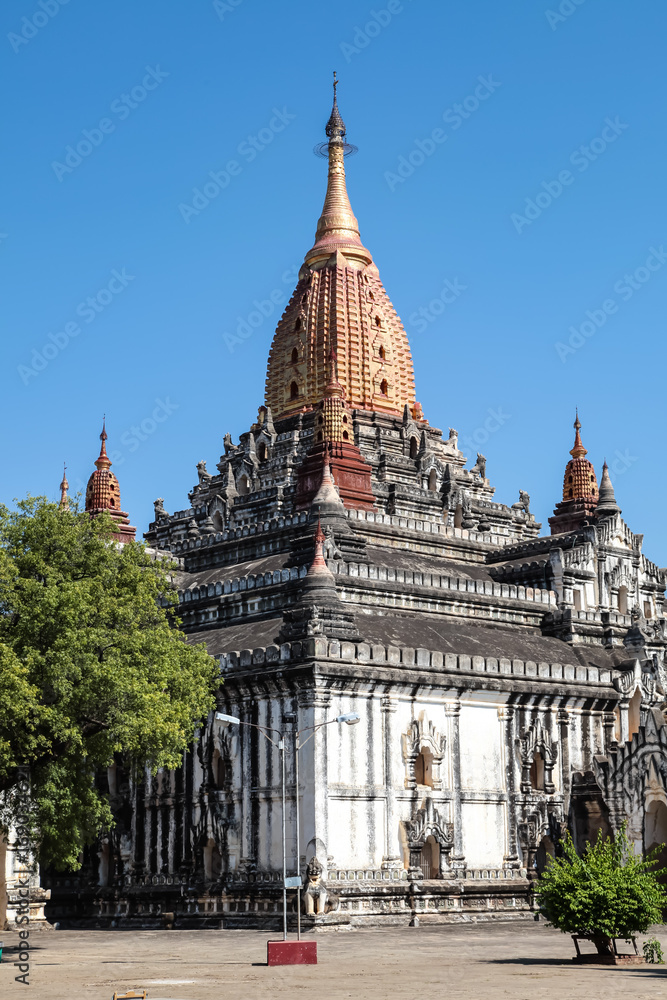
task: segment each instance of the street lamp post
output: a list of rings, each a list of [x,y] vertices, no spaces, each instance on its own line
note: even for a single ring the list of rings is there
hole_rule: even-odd
[[[297,871],[300,876],[300,832],[299,809],[299,759],[298,752],[320,729],[329,724],[334,723],[353,725],[360,721],[360,715],[356,713],[346,713],[314,726],[307,727],[295,733],[294,742],[295,776],[296,822],[296,839]],[[297,887],[297,940],[301,940],[301,882]],[[306,731],[311,733],[302,743],[300,738]]]
[[[287,734],[272,728],[242,721],[237,717],[216,711],[215,719],[225,727],[232,725],[243,725],[259,730],[269,743],[279,750],[281,757],[282,848],[283,892],[283,941],[287,942],[287,891],[288,885],[286,839],[286,764],[285,759],[287,740]],[[296,864],[297,876],[294,880],[294,884],[289,886],[297,888],[297,941],[301,941],[301,900],[300,841],[299,776],[299,750],[314,737],[317,732],[325,726],[333,723],[353,725],[360,721],[360,715],[354,712],[343,714],[318,724],[294,731],[296,847]],[[301,737],[306,733],[310,733],[302,742]],[[277,739],[270,737],[269,732],[275,735]]]

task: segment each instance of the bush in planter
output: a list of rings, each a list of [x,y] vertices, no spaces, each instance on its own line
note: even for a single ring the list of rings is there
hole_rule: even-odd
[[[577,854],[569,832],[561,844],[563,853],[561,857],[550,860],[537,885],[537,899],[540,911],[552,925],[565,933],[591,936],[599,954],[613,954],[612,939],[629,937],[646,931],[651,924],[662,923],[662,912],[667,904],[667,893],[657,878],[664,872],[654,870],[657,864],[655,851],[646,858],[636,854],[623,826],[614,840],[598,835],[597,843],[587,845],[582,857]]]

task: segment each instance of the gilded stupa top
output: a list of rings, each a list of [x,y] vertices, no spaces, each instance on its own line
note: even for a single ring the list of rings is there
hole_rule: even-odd
[[[383,286],[370,252],[364,247],[346,189],[345,154],[354,150],[346,141],[346,127],[339,110],[336,93],[338,82],[334,76],[334,96],[331,114],[325,128],[327,141],[316,148],[328,157],[327,190],[313,245],[306,255],[294,293],[276,329],[269,357],[266,386],[266,404],[278,420],[316,407],[326,395],[331,376],[330,357],[337,357],[337,379],[348,407],[402,415],[406,403],[416,419],[423,419],[415,401],[413,369],[407,334]]]

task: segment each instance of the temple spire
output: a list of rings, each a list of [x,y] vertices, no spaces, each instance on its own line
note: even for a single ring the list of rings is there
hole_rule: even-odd
[[[361,409],[399,417],[406,402],[417,419],[424,419],[416,405],[412,361],[407,334],[387,294],[369,250],[362,245],[357,224],[346,190],[344,158],[355,149],[346,142],[346,127],[339,108],[336,82],[330,116],[325,126],[326,140],[316,146],[315,152],[328,160],[327,189],[313,247],[306,253],[294,293],[278,323],[269,355],[264,406],[271,409],[276,426],[285,418],[303,415],[318,407],[329,391],[332,398],[344,398],[350,411]],[[343,500],[344,483],[332,466]],[[347,437],[352,441],[352,422],[348,413]],[[311,481],[307,493],[315,492],[318,483]],[[337,365],[330,355],[333,346],[337,355]],[[342,429],[338,436],[346,440]]]
[[[325,541],[325,537],[319,517],[314,538],[314,557],[306,576],[301,593],[300,599],[310,603],[317,604],[322,601],[328,605],[332,600],[338,603],[339,599],[336,590],[335,579],[324,558],[323,545]]]
[[[574,424],[575,432],[574,445],[570,452],[571,458],[566,466],[563,484],[562,501],[556,505],[554,515],[549,520],[552,535],[574,530],[590,522],[595,515],[598,502],[598,487],[594,468],[591,462],[586,459],[587,450],[583,445],[580,434],[581,426],[577,410]]]
[[[107,455],[106,448],[106,441],[108,437],[105,427],[105,415],[103,418],[103,427],[100,435],[101,445],[100,455],[94,463],[99,470],[104,469],[109,469],[112,464]]]
[[[587,450],[583,445],[580,434],[581,424],[578,417],[578,408],[576,411],[576,418],[574,424],[575,432],[575,440],[574,445],[570,452],[571,456],[576,459],[585,457]]]
[[[69,499],[68,494],[69,484],[66,477],[66,465],[64,462],[63,474],[63,478],[60,485],[61,497],[60,495],[59,507],[65,510],[69,510]]]
[[[325,132],[329,139],[333,139],[342,141],[346,134],[346,130],[344,122],[340,114],[337,102],[337,87],[339,82],[337,78],[337,74],[335,70],[333,73],[333,103],[330,117],[325,128]]]
[[[355,150],[345,142],[346,128],[338,107],[337,92],[338,80],[334,71],[332,111],[324,130],[329,140],[317,149],[326,152],[329,166],[327,188],[323,209],[317,225],[315,244],[306,256],[305,263],[311,267],[326,260],[338,251],[366,265],[372,263],[372,256],[361,242],[358,223],[351,206],[346,187],[344,159],[345,154]]]
[[[615,514],[620,514],[621,510],[616,501],[614,490],[609,474],[608,467],[605,459],[603,466],[603,470],[599,489],[598,502],[595,514],[599,517],[611,516]]]
[[[117,528],[112,537],[117,541],[123,543],[135,540],[136,529],[130,525],[127,513],[122,510],[119,483],[114,473],[110,471],[111,462],[106,451],[107,434],[104,417],[102,431],[100,435],[101,445],[99,457],[95,461],[96,470],[91,474],[86,488],[85,509],[93,518],[106,511],[115,523]]]

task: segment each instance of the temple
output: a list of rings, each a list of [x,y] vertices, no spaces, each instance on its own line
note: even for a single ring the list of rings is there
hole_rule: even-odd
[[[100,454],[95,462],[96,470],[91,475],[87,484],[85,500],[85,510],[93,517],[106,511],[118,527],[112,537],[117,541],[123,543],[134,541],[136,534],[136,528],[130,525],[128,513],[121,511],[120,488],[117,478],[110,470],[112,464],[106,452],[106,442],[108,437],[104,420],[102,431],[100,435],[101,445]],[[61,483],[61,506],[66,492]],[[64,478],[65,487],[67,487],[66,479]]]
[[[290,871],[305,878],[304,926],[328,927],[531,917],[533,879],[568,827],[580,848],[598,833],[615,832],[624,821],[640,850],[667,840],[664,573],[643,554],[643,538],[623,522],[605,462],[599,484],[582,442],[579,415],[562,493],[546,534],[532,512],[525,482],[508,503],[496,498],[483,455],[464,456],[453,427],[446,436],[426,420],[415,394],[409,343],[352,213],[345,180],[346,130],[335,98],[323,148],[329,162],[326,196],[315,236],[271,345],[264,402],[236,444],[228,433],[214,473],[203,460],[184,509],[169,513],[159,499],[145,539],[179,563],[180,615],[190,642],[205,642],[220,664],[219,710],[242,721],[225,729],[211,715],[180,770],[135,777],[119,762],[108,770],[109,789],[117,821],[76,878],[52,876],[51,919],[119,926],[279,926],[281,911],[281,793],[278,757],[256,727],[315,734],[300,749],[298,789],[292,753],[286,757]],[[87,510],[109,509],[119,520],[119,536],[128,533],[102,433],[102,450],[87,490]],[[343,713],[359,713],[361,723],[351,728],[334,722]],[[295,842],[295,809],[299,808],[301,837]]]

